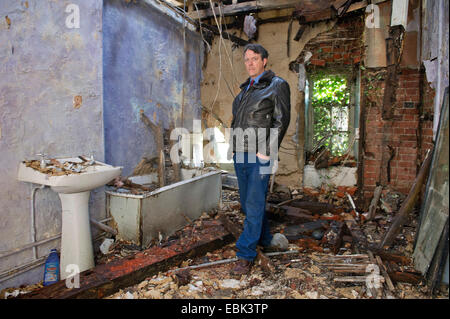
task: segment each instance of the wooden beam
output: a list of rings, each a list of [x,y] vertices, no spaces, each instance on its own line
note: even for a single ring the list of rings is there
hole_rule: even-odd
[[[175,0],[166,0],[164,1],[176,7],[184,7],[184,2],[182,2]]]
[[[431,165],[432,157],[431,150],[427,155],[427,156],[423,163],[411,189],[407,197],[402,204],[398,213],[396,214],[395,219],[392,224],[385,236],[379,247],[381,250],[386,246],[390,246],[399,232],[400,232],[403,226],[406,222],[410,213],[413,209],[418,199],[422,187],[426,182],[428,177],[428,173]]]
[[[228,33],[229,32],[222,31],[222,37],[225,39],[227,39],[239,45],[240,46],[244,46],[248,44],[249,42],[243,39]],[[220,33],[219,29],[215,26],[213,26],[205,24],[202,23],[202,27],[212,32],[216,35],[220,35]]]
[[[375,217],[375,213],[378,205],[379,200],[381,196],[382,188],[382,186],[377,186],[374,192],[374,196],[371,202],[367,216],[366,220],[370,220],[374,218]]]
[[[276,1],[270,0],[261,0],[257,1],[251,1],[222,6],[220,10],[224,16],[257,11],[273,10],[291,8],[301,4],[301,1],[297,0],[280,0]],[[219,16],[220,12],[218,7],[215,7],[213,12],[211,8],[198,11],[198,15],[196,11],[195,11],[187,15],[191,17],[191,18],[196,19],[200,16],[200,19],[204,19],[213,17],[214,15]]]
[[[132,286],[142,281],[146,278],[168,270],[187,258],[193,258],[205,255],[206,253],[223,247],[233,241],[233,237],[223,226],[219,221],[212,221],[208,226],[197,230],[196,236],[193,236],[186,244],[186,239],[180,238],[166,246],[153,246],[128,257],[97,266],[93,268],[80,273],[80,288],[67,288],[65,280],[62,280],[52,285],[44,287],[24,295],[20,295],[17,299],[96,299],[103,298],[116,292],[120,289]]]
[[[327,20],[334,18],[335,15],[331,8],[326,8],[326,9],[318,11],[308,11],[302,12],[299,16],[298,14],[299,20],[301,24],[320,21]]]

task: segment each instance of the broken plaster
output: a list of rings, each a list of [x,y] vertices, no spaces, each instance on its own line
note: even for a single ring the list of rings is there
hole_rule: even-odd
[[[431,87],[434,89],[436,89],[436,84],[438,68],[438,60],[436,59],[432,60],[428,60],[424,61],[423,62],[425,68],[427,81],[429,82]]]

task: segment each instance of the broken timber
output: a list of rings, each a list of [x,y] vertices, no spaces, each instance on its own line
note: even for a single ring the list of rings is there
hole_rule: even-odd
[[[409,214],[414,207],[418,198],[420,191],[428,176],[429,169],[431,165],[432,158],[431,151],[429,151],[425,160],[423,163],[411,189],[407,197],[404,201],[392,224],[378,248],[382,249],[386,246],[390,246],[397,235],[400,231],[407,220]]]
[[[114,293],[121,289],[134,285],[142,281],[148,277],[163,272],[176,265],[187,258],[194,258],[199,256],[203,256],[207,252],[220,248],[232,242],[233,236],[225,230],[222,224],[218,221],[213,221],[209,226],[199,230],[198,239],[194,238],[188,243],[182,243],[180,238],[170,245],[163,247],[155,246],[137,253],[132,256],[95,267],[95,268],[80,273],[80,288],[67,288],[64,280],[19,297],[17,298],[24,299],[96,299],[105,297]]]
[[[164,145],[163,138],[163,133],[161,125],[156,125],[151,122],[145,114],[143,110],[140,110],[140,116],[142,121],[153,131],[155,138],[157,146],[157,153],[159,157],[158,174],[158,179],[160,188],[161,187],[165,186],[165,167],[164,162],[165,162],[163,150]]]
[[[234,4],[221,6],[220,12],[218,7],[214,7],[214,13],[211,8],[197,11],[193,11],[192,13],[188,13],[188,16],[193,19],[201,19],[210,18],[214,16],[214,15],[219,16],[221,12],[225,16],[232,15],[254,11],[269,10],[280,9],[293,8],[300,3],[298,0],[280,0],[276,1],[270,0],[261,0],[257,1],[252,1]]]
[[[342,241],[344,232],[346,225],[342,222],[336,221],[332,221],[329,228],[325,233],[322,239],[322,240],[325,244],[334,254],[338,253],[341,246]]]
[[[374,192],[374,196],[371,202],[367,216],[366,220],[370,220],[374,218],[376,210],[381,194],[382,190],[382,186],[377,186]]]

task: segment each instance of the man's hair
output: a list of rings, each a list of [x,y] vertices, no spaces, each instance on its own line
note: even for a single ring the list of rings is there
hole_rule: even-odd
[[[248,50],[250,50],[258,54],[260,54],[262,59],[267,59],[269,55],[267,51],[264,47],[259,44],[249,43],[251,44],[247,44],[244,48],[244,53],[243,51],[244,56],[246,52]]]

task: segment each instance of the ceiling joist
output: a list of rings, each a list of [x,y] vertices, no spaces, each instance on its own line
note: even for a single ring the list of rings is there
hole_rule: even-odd
[[[229,5],[222,5],[221,9],[215,6],[214,7],[214,13],[212,8],[195,11],[188,13],[188,16],[194,19],[204,19],[214,17],[214,15],[219,16],[221,12],[224,16],[237,14],[242,13],[259,11],[268,10],[273,10],[289,8],[293,8],[301,3],[303,1],[295,0],[280,0],[276,1],[270,0],[261,0],[257,1],[250,1],[241,3],[237,3]]]

